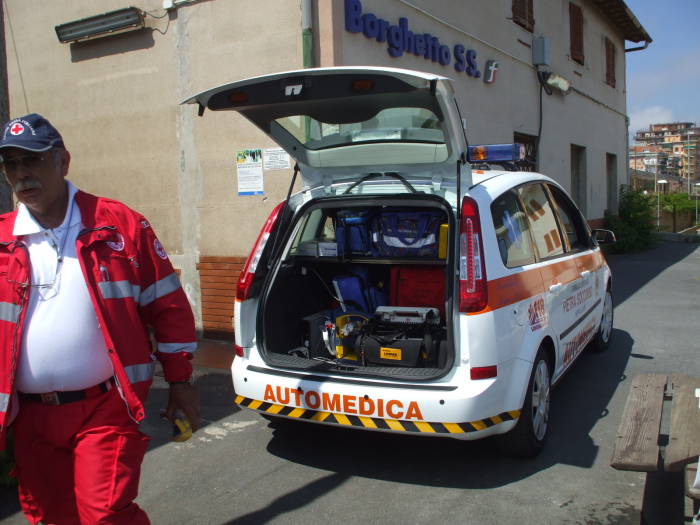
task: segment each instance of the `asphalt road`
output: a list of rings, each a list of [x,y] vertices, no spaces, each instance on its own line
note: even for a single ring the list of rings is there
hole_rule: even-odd
[[[272,425],[255,413],[235,407],[228,371],[217,368],[217,360],[203,355],[196,370],[206,425],[188,442],[179,445],[168,441],[169,426],[157,419],[158,409],[165,404],[166,385],[158,378],[149,401],[150,415],[143,427],[153,438],[144,464],[139,501],[156,524],[308,524],[381,522],[385,523],[554,524],[637,524],[645,486],[644,474],[616,471],[609,466],[613,440],[633,374],[646,372],[700,374],[700,245],[664,242],[651,250],[628,256],[609,256],[614,278],[615,324],[612,347],[604,354],[585,353],[553,392],[550,435],[546,450],[535,460],[522,461],[502,456],[490,441],[464,442],[435,438],[399,436],[306,424]],[[652,478],[647,486],[645,506],[650,524],[684,523],[680,477]],[[12,491],[0,491],[0,524],[25,524]]]

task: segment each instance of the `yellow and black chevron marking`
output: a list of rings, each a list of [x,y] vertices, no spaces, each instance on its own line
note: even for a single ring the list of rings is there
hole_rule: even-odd
[[[447,423],[400,420],[342,414],[288,406],[261,401],[241,396],[236,396],[235,403],[250,409],[269,414],[348,426],[418,433],[434,433],[451,434],[468,433],[482,430],[503,422],[517,419],[521,415],[519,410],[508,411],[485,419],[470,422],[456,423]]]

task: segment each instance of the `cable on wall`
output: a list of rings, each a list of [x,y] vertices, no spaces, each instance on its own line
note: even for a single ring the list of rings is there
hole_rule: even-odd
[[[7,14],[8,24],[12,41],[15,57],[17,65],[20,82],[24,100],[27,114],[30,112],[26,90],[19,58],[18,51],[15,39],[12,21],[9,10],[8,2],[5,2],[5,11]],[[9,92],[8,95],[9,98]]]

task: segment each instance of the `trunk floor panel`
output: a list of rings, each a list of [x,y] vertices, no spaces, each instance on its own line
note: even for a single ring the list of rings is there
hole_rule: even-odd
[[[415,390],[452,391],[457,389],[458,385],[442,384],[430,384],[414,383],[406,384],[402,383],[386,382],[382,384],[377,383],[375,378],[370,378],[373,380],[365,380],[361,379],[356,376],[352,377],[341,378],[336,375],[331,378],[326,375],[314,375],[303,372],[297,372],[293,371],[259,367],[254,365],[249,365],[245,368],[252,372],[284,377],[289,377],[301,380],[317,382],[322,383],[331,380],[336,383],[352,384],[358,386],[380,386],[384,388],[409,388]],[[416,377],[407,379],[415,381]],[[394,377],[390,379],[398,379]]]
[[[397,367],[367,366],[338,365],[317,360],[279,354],[266,355],[265,361],[271,366],[276,366],[289,369],[302,370],[307,372],[344,373],[361,376],[384,377],[389,376],[393,378],[424,379],[422,380],[440,377],[446,373],[448,369]]]

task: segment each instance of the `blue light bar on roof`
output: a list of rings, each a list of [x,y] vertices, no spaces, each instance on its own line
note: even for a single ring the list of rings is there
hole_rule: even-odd
[[[513,144],[503,144],[481,145],[469,146],[468,151],[468,158],[469,162],[474,163],[485,162],[483,163],[513,162],[525,159],[525,148],[523,144],[511,143]]]

